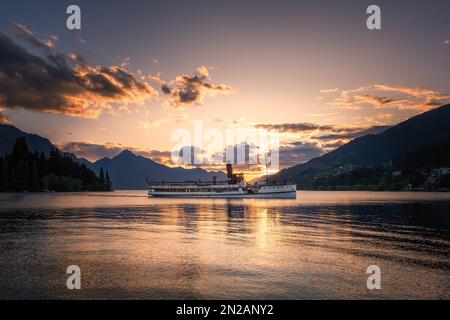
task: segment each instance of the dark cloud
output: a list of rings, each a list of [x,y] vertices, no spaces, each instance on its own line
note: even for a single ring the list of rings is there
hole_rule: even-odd
[[[333,133],[316,136],[313,136],[312,139],[323,141],[333,140],[344,139],[354,139],[365,135],[372,134],[377,134],[383,132],[389,128],[391,127],[389,126],[371,126],[373,127],[359,129],[354,131],[337,133]]]
[[[366,97],[374,100],[379,103],[377,104],[383,105],[391,103],[396,101],[395,99],[384,96],[376,96],[367,94],[367,95],[364,96]]]
[[[431,101],[427,103],[426,102],[426,106],[437,107],[442,105],[445,103],[442,101]]]
[[[185,146],[178,151],[178,155],[182,158],[186,151],[190,153],[190,158],[184,159],[182,160],[187,160],[185,164],[200,164],[208,166],[209,165],[225,165],[227,162],[235,165],[245,165],[264,164],[264,157],[259,150],[258,146],[252,143],[242,142],[234,145],[227,145],[222,151],[212,152],[211,153],[195,146]]]
[[[379,133],[390,127],[388,126],[358,127],[343,126],[335,125],[321,125],[310,123],[285,123],[283,124],[258,124],[254,127],[267,130],[277,130],[283,133],[287,132],[292,133],[306,133],[316,131],[322,132],[326,132],[327,134],[315,137],[317,138],[324,137],[324,139],[329,138],[327,139],[350,138],[355,138],[362,135],[367,134],[374,134]]]
[[[82,57],[74,53],[68,55],[54,52],[53,48],[57,39],[54,35],[47,39],[39,39],[24,25],[15,23],[11,25],[17,37],[23,38],[34,47],[45,49],[39,54],[32,53],[3,33],[0,33],[0,108],[21,108],[34,111],[54,113],[89,118],[98,118],[103,112],[115,114],[119,110],[126,110],[129,104],[142,104],[150,97],[160,98],[158,92],[148,82],[138,81],[136,77],[126,69],[126,65],[116,66],[92,66]],[[194,76],[184,75],[178,76],[175,81],[167,83],[160,81],[163,94],[168,96],[171,103],[177,107],[188,106],[200,103],[206,95],[212,95],[231,92],[232,88],[221,84],[217,85],[210,83],[209,70],[205,67],[200,67]],[[6,117],[2,115],[2,121],[6,121]]]
[[[367,128],[359,130],[353,133],[353,136],[354,138],[370,134],[378,134],[383,132],[390,128],[392,126],[382,125],[377,125],[379,126],[374,126]]]
[[[111,158],[117,155],[126,148],[124,146],[115,144],[99,144],[84,142],[69,142],[65,143],[61,143],[57,145],[61,151],[75,154],[78,157],[85,158],[91,160],[96,160],[102,158],[107,157]]]
[[[91,118],[96,118],[103,112],[114,112],[113,105],[118,104],[124,109],[128,103],[143,103],[147,98],[157,93],[149,84],[137,81],[133,75],[123,68],[115,66],[105,67],[101,66],[95,67],[89,66],[85,60],[75,54],[67,55],[47,52],[44,56],[34,55],[15,43],[6,34],[0,33],[0,107],[7,108],[22,108],[35,111],[47,112]]]
[[[301,163],[306,162],[311,159],[320,156],[325,153],[333,150],[341,146],[350,140],[369,134],[377,134],[387,130],[390,126],[354,127],[349,127],[333,125],[321,125],[309,123],[290,123],[286,124],[260,124],[255,127],[270,130],[274,129],[281,132],[298,133],[302,138],[298,141],[293,141],[281,146],[279,150],[280,162],[280,167],[284,168]],[[308,135],[313,132],[318,134],[312,136]],[[302,137],[303,132],[307,137]]]
[[[286,145],[280,147],[279,154],[280,167],[283,168],[289,167],[306,162],[313,158],[320,156],[326,152],[322,148],[315,143],[299,142],[295,142],[290,144]]]
[[[113,158],[124,150],[129,150],[138,155],[145,157],[162,164],[170,165],[172,164],[170,151],[147,150],[143,150],[118,144],[111,143],[99,144],[87,142],[68,142],[64,143],[61,143],[57,145],[61,151],[75,154],[78,157],[84,158],[93,161],[106,157]]]
[[[185,107],[201,103],[205,96],[210,95],[230,93],[234,91],[231,87],[222,84],[216,85],[210,82],[209,72],[207,68],[202,66],[198,68],[196,74],[190,75],[183,74],[177,77],[176,80],[169,84],[162,82],[161,89],[163,93],[169,96],[172,104],[177,107]]]
[[[204,150],[195,146],[183,146],[178,152],[179,160],[181,164],[190,165],[200,165],[209,164],[209,160],[204,157],[203,158]]]
[[[24,39],[34,46],[43,49],[50,49],[54,47],[58,39],[59,38],[55,36],[51,36],[47,39],[40,39],[35,36],[25,25],[17,23],[12,23],[12,26],[11,24],[13,30],[17,36]]]
[[[346,143],[342,140],[338,140],[333,142],[327,143],[321,143],[321,147],[325,150],[330,150],[330,151],[338,148],[345,144]]]
[[[162,92],[165,94],[171,94],[171,89],[165,84],[163,84],[161,88]]]
[[[313,131],[317,130],[321,128],[319,125],[310,123],[286,123],[284,124],[259,124],[255,126],[257,128],[269,130],[277,130],[281,132],[302,132]]]
[[[269,169],[278,164],[280,168],[284,168],[306,162],[311,159],[322,155],[326,152],[318,143],[300,142],[294,142],[282,145],[278,150],[278,163],[270,163],[272,160],[270,150],[266,158],[256,145],[243,142],[236,145],[228,145],[222,152],[218,152],[214,154],[207,155],[200,148],[192,146],[187,146],[180,149],[178,154],[181,158],[186,150],[189,150],[191,157],[184,165],[193,165],[195,160],[204,167],[211,166],[221,170],[226,163],[232,163],[237,171],[255,171],[259,173],[263,171],[267,160]],[[238,162],[238,152],[243,152],[241,157]]]
[[[171,152],[169,151],[164,151],[152,150],[148,151],[136,150],[136,153],[142,156],[152,159],[152,160],[162,164],[171,166],[173,163],[171,159]]]
[[[299,133],[304,132],[310,132],[318,130],[320,131],[343,132],[352,132],[362,130],[366,128],[358,127],[349,127],[333,125],[321,125],[310,123],[286,123],[282,124],[258,124],[254,127],[269,130],[277,130],[281,132]]]

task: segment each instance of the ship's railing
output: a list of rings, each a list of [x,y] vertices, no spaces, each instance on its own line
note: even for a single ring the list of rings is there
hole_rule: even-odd
[[[280,182],[274,181],[263,181],[252,183],[248,183],[232,181],[218,181],[214,182],[208,181],[193,181],[177,182],[155,181],[150,181],[146,184],[150,187],[200,187],[205,186],[203,187],[216,186],[240,186],[244,185],[248,187],[274,186],[279,186],[295,184],[295,182],[287,181]]]
[[[149,181],[147,186],[155,186],[159,187],[164,186],[178,186],[182,187],[195,186],[210,186],[239,185],[239,183],[234,183],[227,181],[206,182],[204,181],[193,181],[177,182],[155,181]]]
[[[247,185],[250,186],[279,186],[295,184],[295,182],[285,180],[287,181],[262,181],[249,184]]]

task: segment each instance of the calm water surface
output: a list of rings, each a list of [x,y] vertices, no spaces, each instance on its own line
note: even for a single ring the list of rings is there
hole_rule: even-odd
[[[26,298],[43,299],[53,298],[86,299],[125,298],[136,299],[347,299],[432,299],[450,299],[450,193],[298,192],[297,200],[162,199],[148,198],[145,191],[118,191],[111,193],[32,194],[0,194],[0,299]],[[80,266],[82,274],[82,290],[69,291],[66,287],[66,267],[73,264]],[[383,289],[371,291],[366,288],[366,267],[375,264],[381,267]]]

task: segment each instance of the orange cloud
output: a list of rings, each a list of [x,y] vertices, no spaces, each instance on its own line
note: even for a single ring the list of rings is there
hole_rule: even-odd
[[[7,116],[3,114],[4,109],[2,108],[0,108],[0,124],[11,124],[11,120]]]
[[[0,107],[12,109],[17,108],[76,117],[90,118],[94,119],[105,113],[114,115],[129,110],[130,105],[138,106],[144,104],[151,98],[162,102],[160,93],[146,81],[140,70],[136,75],[126,69],[131,58],[122,59],[119,66],[92,66],[82,57],[75,53],[65,54],[53,52],[57,37],[53,36],[43,40],[38,38],[24,25],[15,22],[12,26],[17,36],[25,39],[34,46],[45,50],[45,54],[39,55],[29,52],[23,47],[17,44],[5,34],[0,33],[0,55],[5,58],[0,61]],[[234,90],[230,87],[222,84],[212,84],[207,66],[201,66],[193,76],[183,74],[179,76],[172,82],[166,83],[157,77],[148,77],[160,84],[163,94],[169,97],[170,103],[176,107],[184,107],[198,104],[207,96],[230,93]],[[6,121],[6,117],[2,115],[2,121]]]
[[[324,89],[320,90],[320,93],[333,93],[338,91],[338,88],[332,88],[330,89]]]
[[[362,110],[368,107],[372,107],[376,109],[384,109],[388,108],[400,110],[406,110],[427,111],[444,104],[450,99],[450,93],[441,92],[429,89],[416,87],[392,86],[381,84],[374,85],[350,90],[341,91],[340,96],[333,101],[327,103],[328,106],[336,108],[352,110]]]
[[[17,44],[4,34],[0,33],[0,54],[5,58],[0,61],[0,107],[9,108],[21,108],[34,111],[45,112],[85,118],[97,118],[103,113],[115,114],[122,111],[127,110],[129,104],[142,104],[149,98],[158,96],[157,91],[147,83],[138,81],[135,76],[123,67],[117,66],[90,66],[86,60],[75,54],[66,55],[49,51],[43,57],[33,54]],[[16,25],[19,31],[36,45],[50,49],[50,47],[40,40],[33,38],[33,34],[23,26]]]

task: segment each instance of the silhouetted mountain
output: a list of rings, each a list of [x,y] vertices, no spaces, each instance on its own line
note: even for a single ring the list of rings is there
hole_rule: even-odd
[[[94,170],[98,176],[102,168],[109,173],[114,188],[119,189],[144,189],[146,176],[150,180],[180,181],[195,180],[212,180],[212,176],[217,176],[218,180],[226,180],[226,175],[222,172],[209,172],[200,168],[190,169],[186,169],[179,167],[174,168],[163,165],[146,158],[133,154],[130,150],[125,150],[113,158],[104,158],[93,163],[83,158],[77,158],[74,154],[59,152],[62,156],[67,157]],[[26,133],[10,125],[0,125],[0,155],[11,153],[14,144],[18,137],[24,137],[30,151],[44,151],[48,156],[53,148],[58,150],[48,139],[40,137],[39,135]]]
[[[52,143],[48,139],[40,137],[39,135],[34,134],[30,134],[22,131],[13,126],[0,124],[0,155],[3,155],[11,153],[14,144],[19,137],[24,137],[26,141],[29,150],[33,152],[36,151],[40,152],[44,152],[48,155],[53,147]]]
[[[196,180],[211,181],[215,175],[218,180],[226,180],[226,175],[222,172],[209,172],[201,168],[187,169],[179,167],[174,168],[165,166],[145,157],[138,156],[128,150],[124,150],[118,155],[113,158],[103,158],[88,166],[98,173],[101,167],[109,171],[114,189],[141,189],[145,188],[145,182],[146,176],[149,180],[158,181],[172,181],[176,182],[187,181],[198,181]]]
[[[404,164],[409,156],[420,156],[425,164],[427,158],[433,157],[433,164],[438,166],[448,163],[448,157],[442,156],[445,152],[441,152],[439,157],[433,156],[433,152],[446,147],[450,140],[450,104],[441,107],[414,117],[403,122],[379,134],[363,136],[354,140],[331,152],[302,164],[283,170],[271,178],[275,180],[295,180],[299,187],[309,187],[317,176],[334,173],[354,167],[380,166]]]
[[[402,169],[410,169],[431,168],[435,168],[441,166],[446,166],[450,165],[450,139],[446,139],[440,140],[426,145],[422,145],[412,149],[405,153],[401,154],[393,160],[393,164],[395,168]]]
[[[55,148],[51,149],[48,155],[38,151],[32,152],[29,151],[25,137],[19,137],[14,144],[11,152],[4,156],[0,156],[0,192],[20,192],[58,191],[62,192],[87,191],[111,191],[111,183],[109,179],[109,175],[102,170],[98,178],[94,171],[79,163],[72,156],[63,154]]]
[[[77,158],[77,161],[81,164],[83,164],[87,166],[88,167],[90,167],[94,164],[88,160],[84,158]]]

